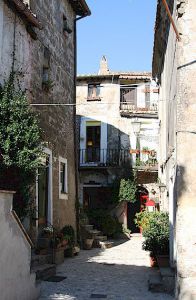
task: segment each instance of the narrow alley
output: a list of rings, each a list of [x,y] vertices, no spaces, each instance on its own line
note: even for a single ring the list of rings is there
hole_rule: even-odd
[[[57,275],[66,278],[62,281],[57,283],[55,282],[43,282],[40,300],[76,300],[99,299],[132,300],[172,300],[173,298],[167,294],[151,293],[148,289],[148,277],[158,271],[154,268],[150,268],[148,252],[141,250],[142,237],[136,235],[126,242],[125,239],[112,248],[105,250],[97,249],[93,249],[89,251],[82,250],[78,256],[74,258],[69,258],[65,260],[64,264],[60,265],[57,270]]]

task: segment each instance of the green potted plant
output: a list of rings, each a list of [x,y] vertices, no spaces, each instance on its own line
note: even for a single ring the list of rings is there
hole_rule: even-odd
[[[144,226],[143,234],[145,241],[144,239],[143,245],[143,249],[151,252],[151,256],[156,256],[159,266],[168,265],[169,263],[169,218],[168,213],[164,212],[149,212],[149,217],[147,220],[145,228]]]

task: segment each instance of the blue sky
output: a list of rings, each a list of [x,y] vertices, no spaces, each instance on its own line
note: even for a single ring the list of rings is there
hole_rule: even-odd
[[[157,0],[90,0],[86,0],[91,10],[92,14],[91,16],[78,21],[77,29],[78,47],[78,74],[93,73],[97,73],[99,66],[99,62],[102,55],[107,55],[110,70],[115,71],[151,71],[154,26]]]

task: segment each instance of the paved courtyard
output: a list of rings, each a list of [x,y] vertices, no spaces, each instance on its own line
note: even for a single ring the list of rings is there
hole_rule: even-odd
[[[141,245],[142,241],[140,237],[136,236],[128,241],[122,241],[122,243],[110,249],[104,250],[98,249],[86,250],[85,252],[83,249],[77,257],[66,259],[64,263],[57,268],[57,275],[67,277],[62,281],[57,283],[51,282],[44,282],[42,283],[40,300],[76,300],[99,299],[128,300],[170,300],[174,299],[170,295],[149,292],[147,284],[149,274],[150,275],[157,271],[149,266],[149,258],[147,253],[141,249]]]

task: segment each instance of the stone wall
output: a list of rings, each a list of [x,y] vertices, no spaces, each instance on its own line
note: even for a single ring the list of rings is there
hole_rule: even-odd
[[[74,130],[75,110],[73,104],[75,101],[75,39],[74,35],[75,13],[68,0],[60,1],[30,0],[31,9],[43,26],[42,30],[33,28],[37,36],[34,40],[27,32],[27,25],[24,20],[15,10],[8,6],[6,2],[0,0],[0,83],[3,84],[4,80],[7,79],[11,71],[13,60],[13,50],[14,52],[14,68],[20,81],[21,87],[27,91],[28,98],[37,114],[39,119],[44,146],[50,150],[52,154],[52,167],[53,171],[52,178],[53,188],[52,193],[53,217],[52,221],[55,227],[61,227],[66,224],[70,224],[76,228],[75,209],[76,194],[75,171],[75,153]],[[59,157],[67,159],[68,165],[68,193],[64,199],[59,199]],[[49,85],[43,85],[43,69],[46,64],[48,68],[47,73]],[[63,30],[63,24],[65,17],[70,31],[72,32],[68,33]],[[68,106],[59,106],[58,104],[68,104]],[[41,107],[34,104],[43,104]],[[46,105],[53,104],[53,106]]]
[[[31,77],[29,95],[32,103],[55,104],[51,106],[46,105],[42,106],[34,106],[35,110],[39,113],[40,122],[43,133],[43,139],[50,150],[52,150],[53,160],[53,223],[55,227],[61,227],[66,224],[70,224],[75,227],[75,204],[76,196],[75,173],[75,161],[74,128],[74,119],[75,117],[73,105],[67,106],[58,106],[58,104],[71,104],[75,103],[74,94],[75,85],[74,80],[74,63],[75,65],[74,50],[75,45],[74,36],[74,24],[75,14],[68,0],[60,1],[31,0],[31,8],[43,25],[43,31],[36,30],[38,39],[32,42],[31,55]],[[68,160],[68,192],[67,199],[59,199],[59,156]],[[44,62],[46,58],[49,64],[48,73],[49,80],[52,82],[52,86],[48,90],[43,87],[43,78],[42,78]],[[63,18],[67,18],[68,27],[73,31],[69,34],[63,31]]]

